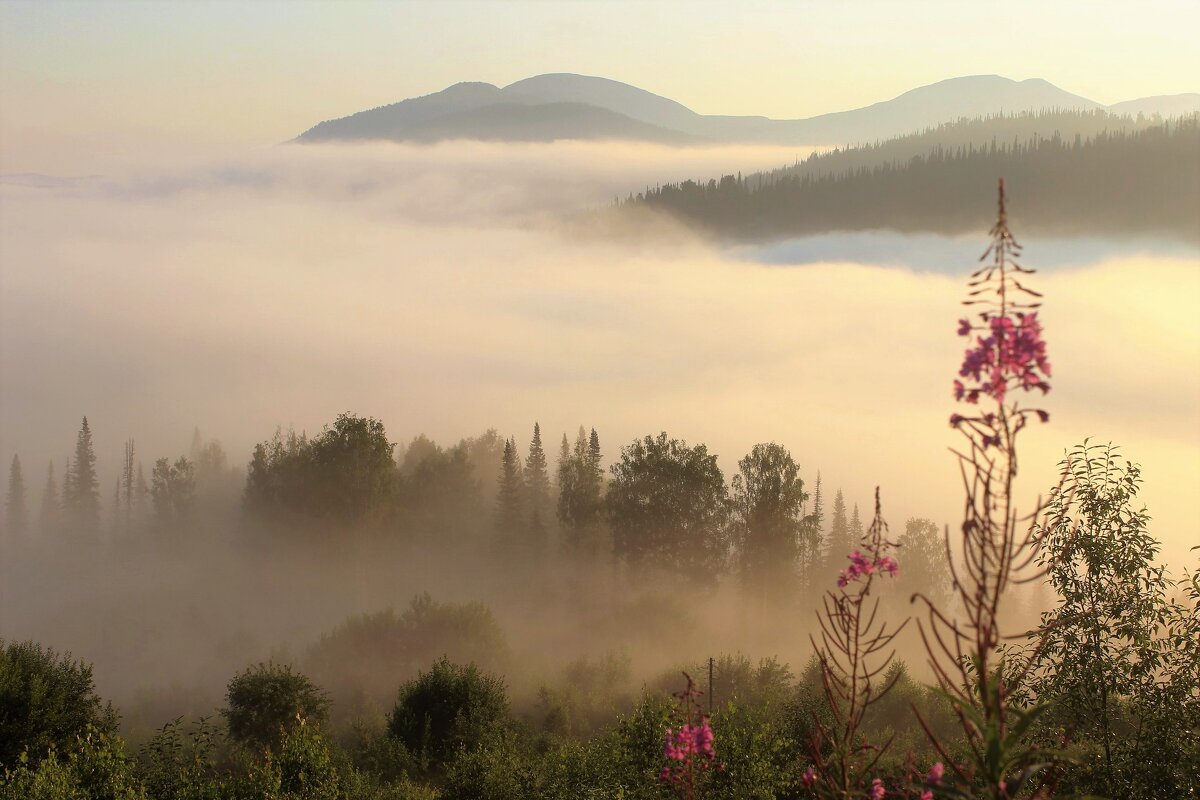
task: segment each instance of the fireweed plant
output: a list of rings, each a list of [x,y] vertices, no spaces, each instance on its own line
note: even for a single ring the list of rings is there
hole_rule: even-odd
[[[669,728],[665,731],[663,756],[666,762],[659,774],[659,781],[672,787],[681,800],[694,800],[699,797],[699,785],[705,773],[712,769],[721,769],[722,765],[717,761],[714,746],[714,735],[707,716],[701,711],[700,698],[703,694],[687,672],[682,672],[686,682],[685,689],[673,695],[679,700],[678,714],[681,720],[679,728]]]
[[[876,487],[874,518],[858,549],[847,556],[850,564],[839,573],[836,590],[826,590],[818,617],[820,625],[820,641],[810,636],[820,667],[823,690],[832,719],[827,722],[815,717],[814,733],[810,745],[810,756],[816,766],[810,766],[802,776],[803,785],[818,796],[834,798],[883,797],[886,791],[881,780],[869,775],[891,743],[890,739],[879,747],[865,741],[859,733],[867,710],[891,690],[900,674],[885,681],[881,680],[895,656],[892,641],[908,620],[892,630],[878,618],[879,597],[868,599],[876,579],[897,576],[900,566],[890,553],[897,545],[887,539],[888,527],[882,515],[879,491]]]
[[[961,617],[940,608],[919,592],[912,598],[925,606],[918,625],[941,695],[950,703],[964,733],[966,755],[955,760],[914,707],[919,722],[949,768],[945,784],[936,788],[938,797],[1012,798],[1024,791],[1026,797],[1052,756],[1021,741],[1045,706],[1020,706],[1011,693],[1023,681],[1031,660],[1007,663],[999,620],[1002,598],[1011,586],[1041,577],[1032,567],[1039,550],[1033,523],[1041,506],[1040,500],[1030,515],[1019,516],[1012,494],[1018,469],[1016,438],[1031,420],[1049,421],[1047,411],[1021,406],[1019,398],[1029,391],[1048,392],[1051,369],[1037,311],[1041,295],[1025,285],[1032,271],[1017,263],[1021,249],[1008,227],[1003,179],[998,188],[998,220],[990,232],[992,242],[979,261],[991,261],[971,275],[964,304],[978,313],[959,322],[958,334],[971,340],[954,386],[954,396],[971,410],[951,415],[950,425],[962,434],[966,444],[955,450],[965,491],[964,515],[959,542],[961,562],[952,557],[950,535],[946,541],[946,553]],[[1044,796],[1050,791],[1042,785],[1037,792]]]

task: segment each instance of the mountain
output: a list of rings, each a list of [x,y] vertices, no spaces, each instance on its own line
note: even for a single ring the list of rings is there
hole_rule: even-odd
[[[1117,103],[1108,107],[1109,112],[1137,117],[1138,113],[1148,117],[1158,114],[1164,117],[1180,116],[1200,112],[1200,93],[1186,93],[1184,94],[1155,96]]]
[[[1063,90],[1040,78],[1017,81],[994,75],[958,77],[914,89],[891,99],[862,108],[794,120],[776,120],[758,116],[700,115],[677,102],[633,86],[605,78],[555,72],[528,78],[501,88],[483,82],[458,83],[442,91],[320,123],[297,137],[298,143],[374,139],[402,141],[434,141],[446,139],[477,139],[515,141],[612,138],[665,143],[701,142],[800,145],[862,144],[918,131],[961,119],[1028,111],[1105,109],[1103,105]],[[1200,95],[1190,94],[1137,99],[1109,107],[1114,113],[1176,116],[1200,107]]]

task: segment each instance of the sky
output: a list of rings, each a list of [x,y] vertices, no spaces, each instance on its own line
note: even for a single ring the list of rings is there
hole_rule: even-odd
[[[1191,0],[1006,2],[944,0],[851,2],[704,2],[467,1],[365,3],[263,0],[191,2],[89,2],[85,0],[0,1],[0,171],[106,175],[133,156],[264,148],[293,137],[319,121],[439,90],[458,81],[477,80],[501,85],[545,72],[574,72],[618,79],[676,100],[699,112],[797,118],[866,105],[945,78],[993,72],[1016,80],[1037,77],[1102,103],[1200,90],[1194,33],[1200,26],[1200,5]]]

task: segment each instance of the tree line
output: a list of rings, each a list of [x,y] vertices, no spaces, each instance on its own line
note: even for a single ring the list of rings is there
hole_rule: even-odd
[[[810,485],[790,451],[779,443],[758,443],[739,462],[729,482],[705,444],[691,445],[664,432],[639,438],[620,448],[606,470],[598,431],[580,427],[573,441],[563,433],[554,462],[547,456],[540,425],[535,422],[527,446],[492,430],[444,449],[423,435],[415,437],[398,457],[381,421],[346,413],[315,435],[280,430],[255,446],[244,474],[230,467],[221,444],[196,435],[189,455],[156,460],[147,483],[132,440],[126,443],[121,473],[114,487],[109,520],[115,534],[147,529],[179,536],[215,507],[238,505],[233,520],[244,536],[309,543],[336,542],[347,537],[382,536],[442,549],[487,547],[534,572],[559,559],[584,564],[610,563],[635,580],[645,578],[681,579],[711,585],[728,577],[758,602],[785,602],[827,572],[840,568],[863,534],[858,508],[836,491],[827,520],[827,499],[819,471]],[[85,417],[59,488],[53,464],[49,467],[36,529],[43,539],[68,532],[74,538],[95,538],[101,529],[101,504],[90,425]],[[914,585],[945,583],[936,549],[939,527],[928,520],[911,519],[900,542],[929,558],[926,565],[914,565]],[[5,525],[7,537],[20,538],[32,533],[20,457],[14,456],[9,476]]]
[[[621,210],[648,208],[664,211],[713,234],[738,240],[759,240],[839,230],[886,229],[956,234],[986,227],[993,210],[983,190],[1000,174],[1021,198],[1020,223],[1027,232],[1062,235],[1101,233],[1168,235],[1190,241],[1200,240],[1195,221],[1200,215],[1200,114],[1174,120],[1066,135],[1059,130],[978,141],[974,123],[894,140],[877,145],[816,155],[791,167],[747,177],[732,174],[705,181],[688,180],[651,187],[619,204]]]

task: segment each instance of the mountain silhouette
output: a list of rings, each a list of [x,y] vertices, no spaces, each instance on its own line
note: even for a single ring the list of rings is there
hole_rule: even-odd
[[[1117,114],[1178,116],[1200,108],[1200,93],[1142,98],[1108,106],[1068,92],[1042,79],[1013,80],[993,74],[953,78],[917,88],[871,106],[795,120],[779,120],[758,116],[701,115],[673,100],[615,80],[567,73],[552,73],[526,78],[502,88],[483,82],[460,82],[442,91],[319,123],[297,137],[298,142],[381,140],[428,142],[455,139],[514,141],[546,141],[558,139],[617,139],[666,143],[750,143],[792,145],[828,145],[861,144],[920,131],[960,119],[1032,111],[1105,109]]]

